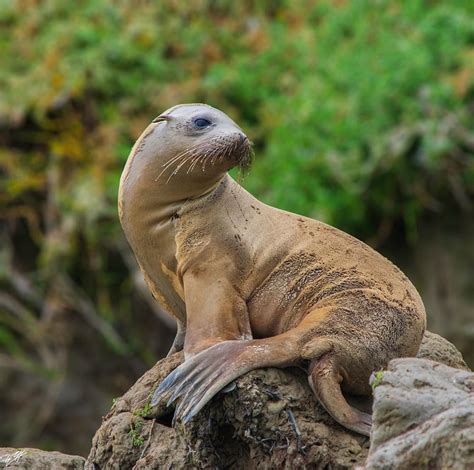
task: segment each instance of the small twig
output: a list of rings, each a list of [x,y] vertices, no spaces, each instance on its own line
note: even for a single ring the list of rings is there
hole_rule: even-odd
[[[10,272],[9,281],[17,294],[22,298],[26,299],[32,303],[32,305],[40,311],[43,303],[41,295],[33,285],[30,279],[18,270],[11,265]]]
[[[154,429],[155,421],[156,420],[152,420],[152,422],[149,433],[148,439],[140,455],[140,456],[139,460],[143,458],[144,455],[150,444],[153,430]]]
[[[5,292],[0,289],[0,308],[3,310],[12,314],[12,320],[4,322],[19,333],[33,345],[44,363],[49,366],[54,363],[54,354],[47,344],[41,332],[40,323],[34,315],[16,298]]]
[[[284,437],[286,441],[286,444],[282,444],[278,446],[275,447],[275,449],[288,449],[290,444],[290,441],[286,435],[282,437]]]
[[[304,453],[304,449],[302,445],[301,444],[301,433],[298,427],[295,417],[293,413],[290,409],[285,409],[286,412],[288,416],[294,432],[296,436],[297,447],[298,451]]]

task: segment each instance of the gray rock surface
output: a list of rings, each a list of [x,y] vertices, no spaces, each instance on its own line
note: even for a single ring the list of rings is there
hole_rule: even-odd
[[[221,394],[193,420],[185,426],[171,427],[171,416],[150,408],[148,403],[155,386],[183,361],[182,353],[158,362],[153,368],[141,377],[127,393],[116,401],[97,432],[87,462],[82,457],[31,449],[0,448],[0,469],[67,469],[76,470],[190,468],[314,468],[349,469],[365,463],[365,469],[455,469],[474,468],[474,374],[470,373],[460,354],[452,344],[435,334],[427,332],[417,359],[399,359],[391,362],[387,371],[380,374],[375,388],[374,427],[370,452],[368,439],[346,430],[332,420],[315,399],[308,385],[306,373],[299,369],[259,369],[238,379],[233,390]],[[359,406],[371,404],[358,402]],[[159,413],[160,419],[152,419]]]
[[[454,345],[439,335],[426,330],[422,343],[418,352],[417,357],[421,359],[429,359],[458,369],[469,370],[469,369],[461,354]]]
[[[37,449],[27,448],[0,448],[0,469],[17,470],[84,470],[85,458],[78,456],[68,455],[58,452],[49,452]]]
[[[426,359],[405,358],[393,360],[381,377],[374,391],[373,431],[369,455],[364,469],[406,470],[410,469],[463,469],[474,468],[474,373],[454,368]]]

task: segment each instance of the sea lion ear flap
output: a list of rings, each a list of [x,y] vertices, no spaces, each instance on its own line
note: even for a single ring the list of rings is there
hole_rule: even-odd
[[[167,115],[158,115],[154,120],[153,118],[152,123],[156,123],[165,121],[169,121],[171,118],[171,116]]]

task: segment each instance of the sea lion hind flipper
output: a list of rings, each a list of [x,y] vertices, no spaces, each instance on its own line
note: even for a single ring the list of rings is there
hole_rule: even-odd
[[[338,423],[347,428],[366,436],[370,436],[372,421],[371,415],[358,410],[350,405],[343,396],[340,385],[342,378],[338,372],[332,353],[326,355],[313,361],[310,366],[310,373],[308,378],[311,388],[322,405],[326,410]]]

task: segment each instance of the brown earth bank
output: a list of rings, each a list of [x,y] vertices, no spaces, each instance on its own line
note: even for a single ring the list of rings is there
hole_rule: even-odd
[[[460,351],[468,365],[474,369],[474,253],[472,240],[474,240],[474,219],[471,212],[463,214],[453,209],[430,218],[426,217],[420,225],[417,242],[412,245],[405,244],[395,237],[383,247],[382,253],[397,264],[415,285],[420,293],[427,312],[428,329],[453,342]],[[462,227],[458,226],[462,219]]]

